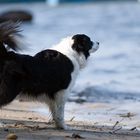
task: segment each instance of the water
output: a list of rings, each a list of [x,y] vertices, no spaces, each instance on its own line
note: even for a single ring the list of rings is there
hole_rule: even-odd
[[[140,20],[139,16],[140,10],[140,3],[134,2],[110,2],[106,3],[102,2],[102,3],[77,4],[64,5],[60,5],[56,7],[49,7],[42,3],[34,4],[12,5],[0,5],[0,11],[4,11],[8,9],[26,9],[32,12],[34,16],[34,19],[32,23],[23,24],[22,27],[24,31],[23,32],[28,43],[29,48],[21,53],[27,53],[32,55],[43,49],[48,48],[57,43],[63,38],[67,36],[79,33],[84,33],[90,36],[94,40],[100,42],[100,48],[90,59],[87,67],[80,74],[74,87],[70,100],[75,101],[82,99],[85,101],[93,102],[98,101],[105,102],[125,100],[140,100]]]

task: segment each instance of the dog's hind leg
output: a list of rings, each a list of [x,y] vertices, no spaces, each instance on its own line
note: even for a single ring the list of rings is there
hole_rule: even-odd
[[[17,81],[12,80],[12,78],[10,77],[6,77],[9,79],[5,80],[7,79],[2,80],[1,84],[0,85],[0,107],[1,107],[8,104],[9,103],[14,100],[20,91],[18,87],[18,85]]]
[[[1,107],[8,104],[9,103],[14,100],[19,93],[20,91],[20,80],[18,75],[11,69],[10,70],[8,66],[7,68],[9,69],[5,69],[2,75],[2,77],[0,85],[0,107]]]

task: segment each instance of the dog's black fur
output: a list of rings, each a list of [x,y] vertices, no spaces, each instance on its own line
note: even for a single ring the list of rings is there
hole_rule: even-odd
[[[55,98],[55,94],[56,92],[67,88],[71,80],[71,74],[74,68],[72,63],[66,56],[59,52],[54,50],[45,50],[38,53],[34,56],[24,55],[16,53],[13,51],[7,51],[6,46],[13,49],[13,50],[17,50],[18,49],[18,45],[14,39],[14,35],[18,35],[18,25],[16,24],[11,23],[7,22],[8,23],[1,24],[0,27],[0,107],[9,103],[20,93],[26,94],[30,96],[36,97],[40,95],[46,93],[49,98],[53,99]]]

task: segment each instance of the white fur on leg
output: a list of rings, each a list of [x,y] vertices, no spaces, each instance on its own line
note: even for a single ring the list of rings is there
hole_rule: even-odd
[[[68,129],[66,124],[65,126],[64,117],[64,110],[66,98],[66,92],[67,91],[63,90],[61,91],[60,91],[57,93],[56,94],[55,100],[51,102],[48,104],[51,112],[52,114],[53,119],[55,122],[56,127],[58,128],[67,130]]]
[[[48,105],[51,112],[52,117],[55,122],[56,127],[60,129],[68,130],[72,130],[68,127],[67,126],[64,121],[64,109],[67,98],[67,97],[69,90],[69,89],[65,90],[62,90],[56,93],[55,99],[51,99],[45,94],[42,95],[37,97],[37,99],[31,98],[29,99],[33,101],[36,100],[42,103],[44,102],[45,103]],[[73,83],[71,82],[69,86],[70,87],[71,87]]]

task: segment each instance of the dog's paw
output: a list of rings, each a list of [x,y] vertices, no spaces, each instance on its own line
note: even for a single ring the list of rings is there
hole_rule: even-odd
[[[69,126],[65,125],[64,130],[69,130],[67,131],[73,130],[73,128]]]
[[[56,126],[58,129],[69,130],[73,130],[71,129],[73,128],[68,126],[64,124],[62,125],[58,125]]]

